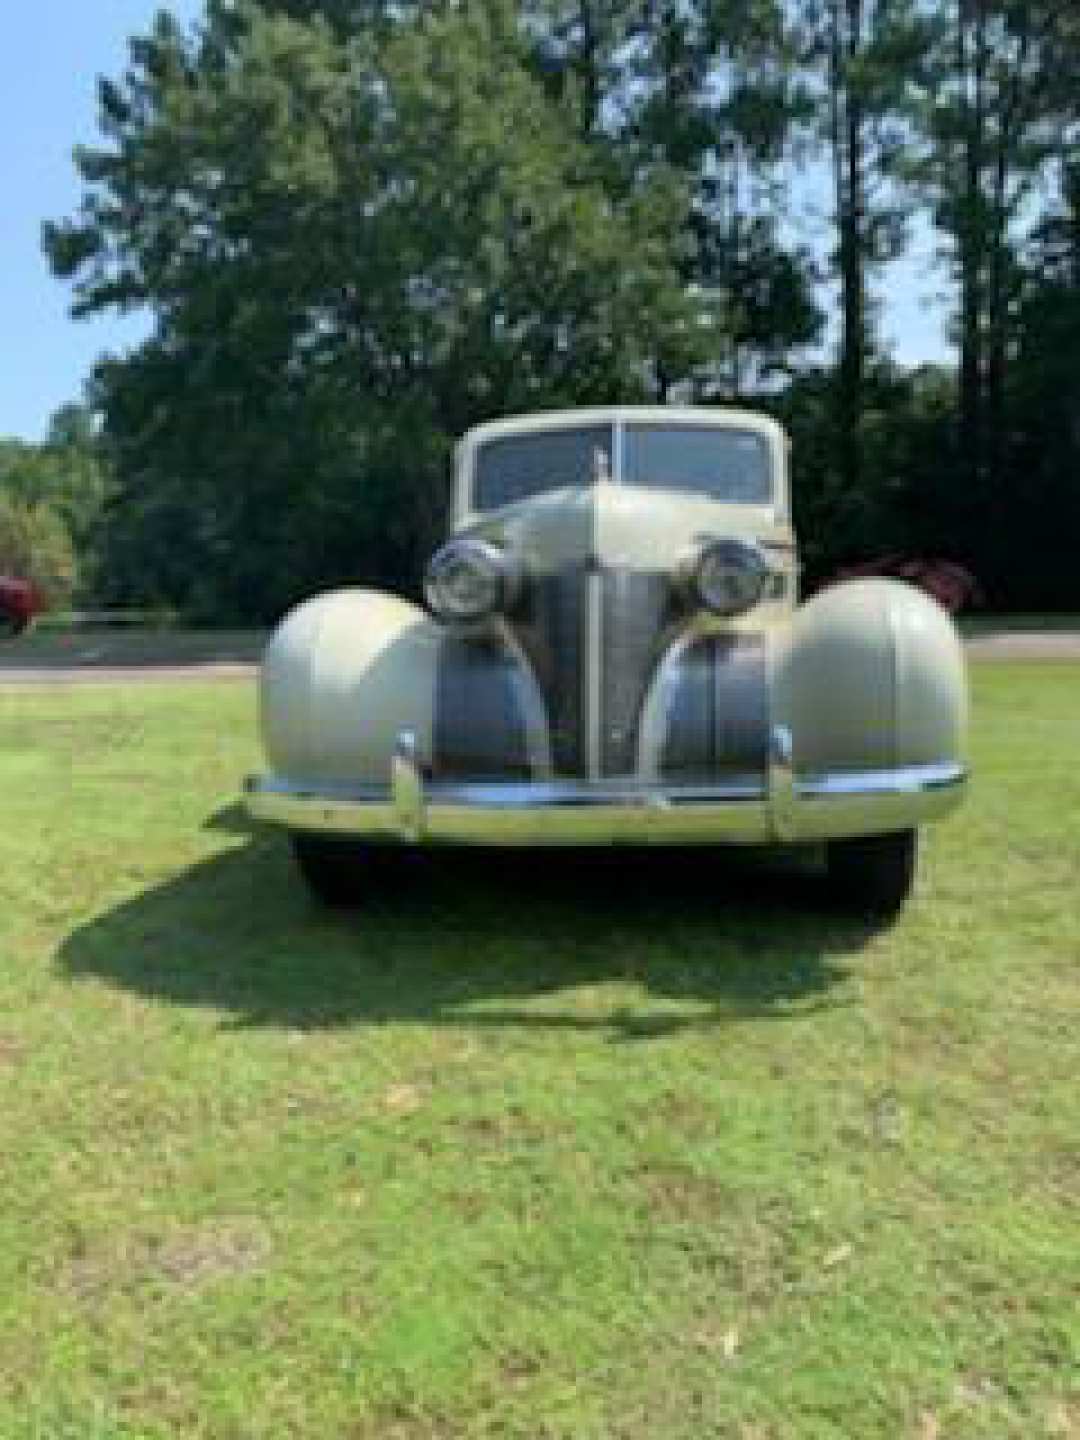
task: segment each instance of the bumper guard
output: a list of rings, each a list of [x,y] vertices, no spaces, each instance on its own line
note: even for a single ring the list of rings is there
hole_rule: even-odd
[[[803,842],[906,829],[946,815],[960,803],[968,780],[965,766],[951,763],[797,777],[793,772],[791,733],[778,726],[772,733],[768,774],[707,786],[650,786],[634,781],[431,784],[423,778],[412,731],[399,733],[388,787],[295,781],[274,776],[250,776],[245,783],[245,804],[254,818],[296,830],[390,842],[530,845],[731,843],[756,844]]]

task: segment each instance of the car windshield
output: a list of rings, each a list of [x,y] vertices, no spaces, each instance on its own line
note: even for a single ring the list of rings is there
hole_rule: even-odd
[[[625,428],[622,483],[661,489],[699,493],[727,503],[769,504],[773,497],[769,446],[765,437],[755,432],[722,427],[687,424],[629,424]]]
[[[610,424],[587,427],[545,430],[493,439],[480,446],[475,458],[473,506],[477,510],[489,510],[527,499],[542,492],[560,487],[591,484],[601,473],[611,473],[612,431]]]

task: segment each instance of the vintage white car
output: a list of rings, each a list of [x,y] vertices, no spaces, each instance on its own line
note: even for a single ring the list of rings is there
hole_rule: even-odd
[[[928,596],[897,580],[865,579],[839,584],[800,604],[784,431],[769,418],[732,409],[619,407],[529,415],[477,426],[457,446],[452,535],[428,564],[424,585],[428,609],[368,588],[343,589],[311,598],[287,615],[268,643],[261,674],[261,724],[269,771],[245,782],[250,812],[289,831],[301,873],[321,899],[342,904],[362,892],[365,866],[386,858],[390,847],[438,842],[507,845],[786,845],[820,842],[831,889],[860,910],[891,914],[904,903],[913,881],[918,827],[953,810],[965,790],[966,677],[961,647],[950,617]]]

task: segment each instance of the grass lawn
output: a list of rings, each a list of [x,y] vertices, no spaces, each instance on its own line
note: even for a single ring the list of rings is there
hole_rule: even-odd
[[[0,691],[0,1143],[0,1436],[7,1440],[443,1437],[858,1437],[1032,1437],[1080,1435],[1080,665],[976,666],[975,789],[965,812],[929,835],[917,900],[895,929],[877,933],[814,910],[808,880],[654,856],[602,865],[597,899],[575,883],[582,861],[450,859],[408,893],[349,918],[319,913],[299,887],[279,837],[250,835],[232,804],[241,773],[255,762],[251,687],[201,684]]]

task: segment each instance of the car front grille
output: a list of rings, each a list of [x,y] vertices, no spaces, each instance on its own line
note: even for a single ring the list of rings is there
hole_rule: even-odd
[[[696,641],[683,652],[673,673],[667,716],[667,730],[659,764],[662,778],[674,782],[762,774],[767,762],[768,706],[763,637],[743,634],[707,636]]]
[[[656,762],[661,780],[677,785],[764,772],[768,723],[764,641],[759,635],[712,635],[699,638],[678,652],[673,651],[683,619],[667,573],[579,564],[530,578],[524,602],[512,621],[513,637],[533,671],[542,699],[554,777],[580,780],[630,777],[637,773],[642,712],[646,697],[665,656],[665,732]],[[441,779],[509,780],[535,777],[535,750],[530,754],[522,687],[514,683],[519,660],[501,637],[447,633],[440,648],[435,691],[432,774]]]
[[[576,778],[627,775],[635,770],[638,720],[648,683],[663,652],[674,612],[668,575],[579,564],[533,579],[526,607],[513,627],[536,674],[547,708],[554,774]]]
[[[443,637],[438,654],[434,700],[431,769],[435,780],[506,780],[529,779],[531,774],[525,721],[515,680],[515,660],[497,638],[468,636],[447,632]]]
[[[535,671],[547,710],[554,773],[566,778],[609,778],[633,775],[637,769],[642,707],[659,665],[676,639],[683,617],[668,573],[581,564],[533,580],[524,612],[515,621],[514,630]],[[663,778],[687,780],[764,771],[768,719],[763,639],[755,635],[706,637],[685,649],[669,676],[668,733],[659,764]]]

